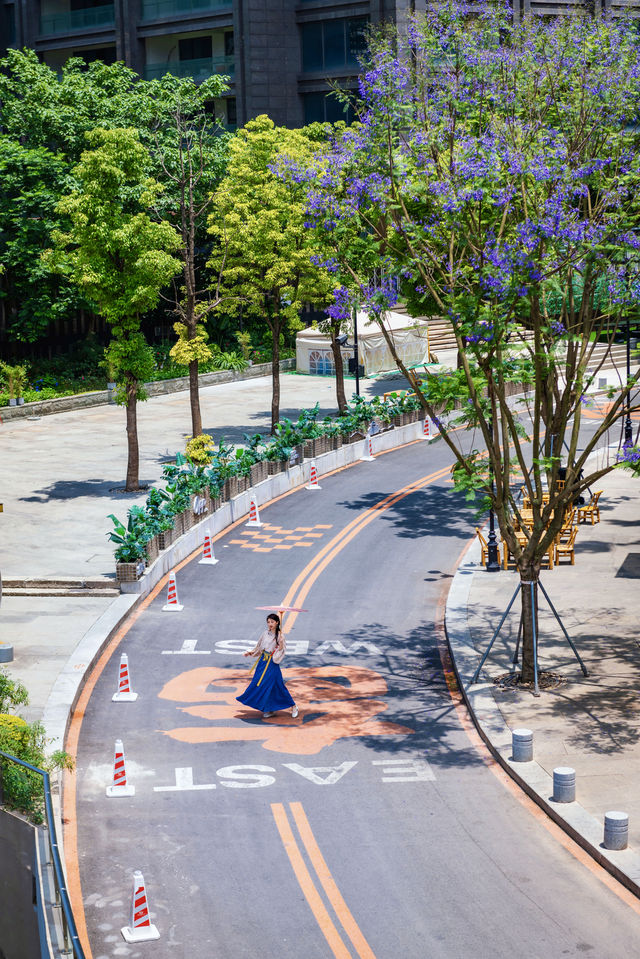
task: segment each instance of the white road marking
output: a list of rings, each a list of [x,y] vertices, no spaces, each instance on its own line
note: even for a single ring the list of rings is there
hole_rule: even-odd
[[[236,655],[253,649],[256,641],[240,639],[230,639],[215,642],[215,652],[224,655]],[[291,640],[287,639],[287,648],[286,646],[287,657],[294,655],[303,655],[307,654],[309,647],[309,642],[304,640]]]
[[[193,780],[193,772],[192,767],[177,767],[175,770],[176,786],[160,786],[154,787],[154,791],[165,791],[169,792],[176,791],[203,790],[210,790],[216,788],[216,784],[208,784],[194,785]]]
[[[322,785],[332,785],[336,783],[357,764],[357,761],[344,762],[338,766],[312,767],[305,767],[296,763],[282,764],[287,768],[295,772],[315,784]]]
[[[435,775],[426,760],[396,759],[385,759],[387,760],[371,761],[374,766],[390,767],[382,769],[383,776],[381,782],[404,782],[427,781],[435,781]],[[401,775],[404,773],[408,775]]]
[[[322,643],[315,649],[311,652],[316,655],[323,655],[330,650],[341,654],[350,655],[358,650],[362,649],[372,654],[381,655],[381,650],[375,644],[364,641],[354,643],[347,648],[340,640],[330,640]]]
[[[234,766],[228,766],[217,770],[217,775],[224,780],[219,785],[235,788],[256,788],[271,785],[276,781],[274,776],[263,774],[275,772],[274,768],[262,765],[236,765]],[[232,780],[228,782],[223,779],[228,779]]]
[[[180,650],[163,650],[162,653],[166,655],[195,654],[207,655],[211,653],[211,650],[196,650],[197,640],[185,640]]]

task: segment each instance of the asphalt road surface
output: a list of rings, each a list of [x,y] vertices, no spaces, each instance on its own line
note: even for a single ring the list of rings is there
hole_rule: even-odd
[[[262,509],[260,530],[238,525],[215,542],[218,566],[198,565],[198,556],[177,572],[181,613],[162,612],[167,589],[161,590],[121,632],[90,678],[72,725],[71,738],[78,736],[76,787],[65,791],[66,847],[71,891],[82,898],[92,959],[115,956],[199,959],[348,959],[513,959],[517,957],[624,957],[640,949],[640,917],[621,892],[524,802],[494,769],[468,729],[447,673],[441,626],[445,590],[474,528],[448,478],[449,455],[444,445],[419,443],[321,479],[322,491],[297,491]],[[284,603],[307,610],[284,620],[289,648],[282,673],[301,710],[297,720],[282,712],[267,720],[234,700],[248,682],[248,660],[241,658],[264,627],[265,607]],[[129,921],[133,869],[142,870],[159,941],[129,946],[119,932]],[[107,798],[116,737],[124,741],[127,780],[136,787],[133,798]],[[137,702],[113,703],[120,653],[127,652]]]

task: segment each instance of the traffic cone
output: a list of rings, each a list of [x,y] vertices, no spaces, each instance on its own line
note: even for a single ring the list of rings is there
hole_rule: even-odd
[[[156,940],[160,938],[160,934],[157,928],[150,920],[147,895],[143,874],[137,869],[133,875],[133,890],[130,926],[121,928],[121,934],[127,943],[136,943],[149,940]]]
[[[117,692],[112,697],[112,701],[117,702],[121,701],[126,702],[130,702],[134,701],[138,698],[138,694],[133,692],[131,689],[128,665],[128,658],[126,653],[122,653],[120,662],[119,675],[119,683]]]
[[[171,571],[169,575],[167,594],[167,603],[162,608],[163,611],[182,611],[184,607],[179,603],[175,572]]]
[[[135,787],[127,784],[126,775],[125,760],[123,744],[121,740],[116,740],[115,745],[113,784],[106,788],[106,795],[111,798],[124,797],[129,797],[135,795]]]
[[[205,564],[206,565],[214,565],[219,562],[215,557],[211,536],[209,532],[205,532],[204,539],[203,552],[201,560],[199,561],[199,565]]]
[[[260,527],[264,524],[260,521],[258,508],[255,499],[252,497],[250,501],[250,505],[249,518],[248,522],[246,523],[246,527]]]
[[[312,459],[310,469],[310,480],[309,484],[304,487],[308,490],[319,490],[322,488],[318,483],[317,470],[315,460]]]
[[[363,454],[360,458],[361,461],[374,461],[372,446],[371,434],[368,431],[364,441],[364,447]]]
[[[423,439],[430,440],[431,436],[430,425],[430,419],[428,415],[425,415],[423,427]]]

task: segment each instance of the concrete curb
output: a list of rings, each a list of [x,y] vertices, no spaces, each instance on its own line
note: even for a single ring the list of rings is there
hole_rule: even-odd
[[[511,730],[507,725],[492,694],[492,684],[481,681],[471,686],[471,680],[480,658],[473,644],[468,625],[468,602],[474,576],[485,573],[480,568],[480,543],[474,538],[453,579],[448,593],[445,616],[445,629],[458,683],[469,712],[480,735],[496,760],[538,806],[604,868],[635,895],[640,897],[640,855],[631,848],[621,851],[603,849],[604,809],[601,822],[578,803],[556,803],[552,801],[553,789],[553,777],[535,761],[514,763],[511,757]]]
[[[18,406],[0,407],[0,420],[7,422],[31,416],[39,416],[110,404],[110,391],[104,390],[70,395],[47,400],[35,401]],[[271,363],[253,365],[242,371],[226,370],[200,374],[199,379],[199,388],[271,375]],[[189,376],[165,380],[152,381],[143,385],[149,397],[189,390]],[[295,358],[280,361],[280,371],[295,370]]]

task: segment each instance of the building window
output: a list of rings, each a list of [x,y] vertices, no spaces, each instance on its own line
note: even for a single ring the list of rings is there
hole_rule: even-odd
[[[303,94],[304,114],[304,125],[316,122],[334,122],[343,121],[348,124],[352,123],[355,117],[353,108],[350,104],[346,110],[341,102],[332,93],[310,93]]]
[[[226,99],[226,106],[227,124],[232,127],[237,126],[237,118],[236,97],[231,97]]]
[[[224,35],[224,55],[227,57],[234,56],[235,52],[234,43],[234,32],[226,32]]]
[[[189,60],[211,59],[212,55],[212,40],[211,36],[203,36],[199,37],[185,38],[179,40],[179,61]]]
[[[304,72],[314,72],[339,69],[343,67],[357,68],[359,60],[366,50],[366,32],[369,18],[363,17],[340,20],[331,20],[302,24],[301,29],[302,53],[302,67]]]

